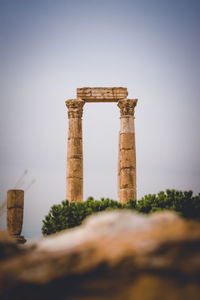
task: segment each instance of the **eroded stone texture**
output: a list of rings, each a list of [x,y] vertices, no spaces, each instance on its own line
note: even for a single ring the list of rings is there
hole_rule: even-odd
[[[26,241],[23,236],[20,236],[22,230],[23,220],[24,200],[24,192],[23,190],[19,190],[13,189],[15,190],[8,190],[7,195],[7,230],[8,232],[16,241],[20,243],[24,243]]]
[[[198,300],[200,292],[200,224],[190,221],[185,221],[172,212],[160,212],[148,216],[140,215],[130,211],[114,211],[101,213],[88,217],[82,226],[39,240],[30,246],[16,249],[16,255],[14,255],[15,247],[10,241],[3,242],[0,233],[0,251],[2,248],[0,264],[0,299],[31,299],[106,300],[173,300]]]
[[[134,110],[137,103],[137,99],[122,99],[124,100],[119,100],[118,105],[120,109],[120,123],[119,142],[118,165],[118,198],[121,203],[126,203],[130,199],[136,199],[136,158],[135,141],[134,118]]]
[[[70,201],[83,201],[83,158],[82,135],[82,121],[83,107],[85,103],[84,101],[78,98],[79,99],[71,99],[66,101],[66,105],[68,109],[68,113],[69,125],[68,132],[67,155],[67,170],[66,195],[66,199]]]
[[[136,165],[135,142],[134,119],[134,110],[137,103],[137,99],[127,99],[128,92],[126,88],[120,87],[112,87],[108,88],[104,87],[86,87],[82,88],[77,88],[77,99],[72,99],[65,102],[68,108],[69,127],[68,134],[67,168],[67,187],[66,198],[70,201],[83,201],[83,163],[82,140],[82,120],[83,106],[85,102],[117,102],[120,109],[121,121],[119,137],[119,148],[118,171],[118,198],[120,202],[124,203],[131,199],[136,199]],[[80,186],[77,185],[81,182]]]
[[[77,88],[77,97],[81,98],[82,99],[86,102],[116,102],[120,99],[123,99],[127,97],[128,95],[127,88],[119,87],[112,87],[108,88],[102,87],[96,87],[92,88],[88,87],[83,87],[85,88]]]

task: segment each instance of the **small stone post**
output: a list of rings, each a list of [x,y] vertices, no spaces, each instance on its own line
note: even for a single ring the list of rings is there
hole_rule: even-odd
[[[69,125],[68,132],[67,155],[67,171],[66,194],[66,199],[70,201],[74,201],[79,202],[83,201],[83,157],[82,134],[82,121],[83,107],[85,102],[79,98],[77,99],[70,99],[65,102],[68,109],[68,113]]]
[[[24,191],[22,190],[18,190],[14,189],[12,190],[8,190],[7,195],[7,232],[19,243],[25,243],[26,241],[23,236],[20,235],[22,230],[23,220],[24,200]]]
[[[135,141],[134,118],[134,110],[138,100],[136,99],[124,99],[118,101],[118,106],[120,109],[120,129],[119,136],[118,171],[118,198],[121,203],[126,203],[130,199],[136,199],[136,158]]]

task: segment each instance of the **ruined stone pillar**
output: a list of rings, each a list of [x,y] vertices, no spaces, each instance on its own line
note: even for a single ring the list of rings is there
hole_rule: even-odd
[[[82,119],[83,107],[85,103],[84,101],[78,98],[79,99],[70,99],[65,102],[68,109],[68,115],[69,123],[68,132],[67,155],[67,170],[66,195],[66,199],[70,201],[74,201],[78,202],[83,201],[83,157],[82,134]]]
[[[119,141],[118,174],[118,198],[121,203],[126,203],[130,199],[136,199],[136,160],[135,141],[134,118],[134,110],[137,103],[137,99],[124,99],[118,101],[118,106],[120,109],[120,124]]]
[[[26,241],[23,236],[20,235],[22,230],[23,220],[24,200],[24,191],[22,190],[18,190],[14,189],[12,190],[8,190],[7,195],[7,232],[19,243],[25,243]]]

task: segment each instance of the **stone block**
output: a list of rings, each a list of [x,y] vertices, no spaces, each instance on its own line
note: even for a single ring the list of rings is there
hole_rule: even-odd
[[[93,88],[87,87],[83,88],[77,88],[77,97],[88,102],[117,102],[118,100],[126,98],[128,95],[127,88],[119,87],[107,87],[109,88],[103,87],[95,87]]]
[[[14,208],[9,208],[7,211],[7,230],[10,235],[20,235],[22,230],[23,220],[23,209],[21,208],[16,207]]]
[[[120,128],[120,133],[135,133],[134,126],[134,117],[132,116],[125,117],[127,116],[123,117],[121,117],[120,122],[121,123]]]
[[[122,149],[134,149],[135,147],[135,134],[131,132],[126,132],[124,133],[120,133],[119,136],[119,148]]]
[[[72,139],[68,139],[67,150],[67,158],[82,158],[82,139],[80,138],[70,138]]]
[[[135,154],[135,150],[133,149],[126,150],[122,149],[121,151],[120,149],[120,169],[123,168],[128,168],[130,167],[135,168],[136,164]]]
[[[136,190],[128,188],[124,189],[120,189],[119,192],[119,196],[120,202],[125,204],[125,202],[126,204],[128,200],[132,199],[136,199]]]
[[[82,120],[79,118],[73,118],[69,119],[69,125],[68,134],[68,138],[82,138]]]
[[[83,175],[82,158],[69,158],[67,161],[67,178],[74,178],[74,177],[78,178],[82,178],[83,176]]]
[[[22,190],[18,190],[14,189],[16,190],[8,190],[7,195],[7,208],[12,208],[16,207],[23,208],[24,206],[24,191]]]
[[[135,179],[136,175],[135,169],[131,168],[123,168],[122,170],[121,168],[120,175],[120,189],[133,188],[134,188]]]
[[[81,178],[67,178],[67,188],[66,199],[70,201],[78,202],[82,202],[83,200],[83,179]]]

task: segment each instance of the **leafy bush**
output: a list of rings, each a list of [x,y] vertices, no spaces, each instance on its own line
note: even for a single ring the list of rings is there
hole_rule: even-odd
[[[128,209],[135,210],[141,213],[152,213],[156,211],[165,210],[171,210],[175,211],[181,215],[186,218],[200,219],[200,194],[194,197],[192,191],[186,191],[166,190],[166,192],[161,191],[157,194],[149,194],[145,196],[140,200],[137,201],[132,199],[127,202],[126,204],[122,204],[116,201],[102,198],[100,201],[94,200],[91,196],[84,202],[69,202],[68,200],[64,201],[60,204],[52,206],[48,214],[43,221],[42,231],[43,235],[48,235],[68,228],[72,228],[81,224],[84,219],[91,214],[107,210],[120,209]]]
[[[139,212],[146,213],[150,213],[161,210],[171,210],[175,211],[181,215],[186,218],[199,219],[200,219],[200,194],[197,196],[193,196],[193,192],[191,191],[186,191],[166,190],[166,192],[161,191],[157,195],[153,194],[146,195],[142,199],[137,202],[136,210]]]
[[[47,215],[43,221],[43,225],[42,230],[43,235],[48,235],[68,228],[72,228],[81,224],[84,219],[88,216],[94,213],[107,210],[119,209],[124,208],[122,204],[116,201],[102,198],[100,201],[94,200],[91,196],[84,202],[71,202],[71,203],[67,200],[58,205],[53,205],[50,210],[49,214]],[[132,200],[131,201],[136,204],[136,201]]]

